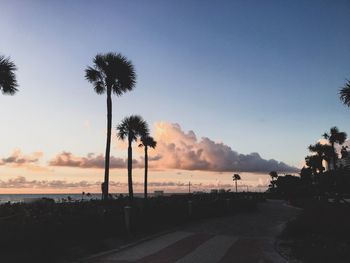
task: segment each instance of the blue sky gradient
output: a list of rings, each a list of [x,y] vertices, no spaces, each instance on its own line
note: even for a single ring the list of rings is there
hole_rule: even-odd
[[[96,95],[91,86],[84,78],[84,70],[87,65],[91,65],[93,56],[100,52],[116,51],[122,53],[134,62],[138,76],[137,89],[113,100],[113,119],[114,127],[124,116],[139,112],[150,124],[157,121],[178,122],[185,131],[194,130],[199,137],[204,136],[223,142],[241,153],[259,152],[265,159],[273,158],[299,167],[307,151],[306,147],[318,139],[322,133],[335,125],[350,134],[350,110],[340,103],[337,93],[339,89],[350,76],[350,5],[349,1],[8,1],[2,0],[0,23],[0,52],[11,57],[18,66],[19,93],[15,97],[1,96],[0,118],[5,124],[0,132],[1,144],[0,155],[8,154],[16,146],[27,152],[41,150],[51,156],[65,149],[81,155],[90,152],[103,153],[105,144],[104,130],[106,113],[105,96]]]

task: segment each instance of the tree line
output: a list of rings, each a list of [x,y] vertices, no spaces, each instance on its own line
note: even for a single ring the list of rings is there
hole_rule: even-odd
[[[299,174],[301,176],[295,176],[288,174],[281,176],[275,171],[271,171],[269,174],[271,179],[268,192],[288,198],[299,197],[317,197],[327,199],[331,198],[337,201],[341,200],[345,201],[344,196],[350,194],[350,163],[344,165],[340,160],[346,160],[348,156],[347,146],[343,146],[347,138],[347,134],[344,132],[340,132],[337,127],[332,127],[328,133],[327,132],[322,135],[325,140],[309,145],[308,148],[310,155],[305,156],[305,164]],[[338,149],[340,149],[340,154]]]

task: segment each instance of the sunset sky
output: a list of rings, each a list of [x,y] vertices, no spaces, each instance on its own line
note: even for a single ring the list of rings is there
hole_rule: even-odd
[[[97,53],[120,52],[134,62],[137,74],[137,84],[135,90],[113,99],[113,125],[111,191],[126,192],[126,145],[115,138],[115,127],[125,115],[140,114],[150,124],[152,134],[158,142],[157,150],[150,150],[150,190],[187,191],[188,180],[192,182],[195,190],[223,187],[230,188],[233,171],[240,172],[242,176],[241,190],[247,186],[262,190],[267,184],[267,173],[272,170],[295,172],[302,167],[308,145],[317,141],[333,125],[350,134],[350,110],[340,103],[337,93],[350,75],[350,1],[118,1],[0,1],[0,54],[11,57],[18,67],[19,92],[14,96],[0,96],[0,193],[26,193],[99,191],[103,175],[103,163],[106,135],[106,95],[96,95],[91,85],[84,79],[84,71]],[[142,191],[142,151],[135,142],[135,190]]]

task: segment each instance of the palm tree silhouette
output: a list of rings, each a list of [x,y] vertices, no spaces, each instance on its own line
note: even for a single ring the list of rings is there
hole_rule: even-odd
[[[5,58],[4,56],[0,56],[0,90],[1,90],[3,94],[9,95],[13,95],[18,91],[16,87],[18,86],[15,73],[13,72],[17,70],[17,68],[14,63],[9,59],[11,58]]]
[[[112,101],[111,97],[112,93],[118,96],[120,96],[128,91],[130,91],[135,87],[136,81],[136,74],[132,62],[119,53],[108,53],[106,54],[97,54],[93,60],[93,67],[88,66],[85,71],[85,77],[89,82],[93,84],[94,89],[97,94],[102,94],[107,93],[107,134],[105,158],[105,167],[104,182],[102,185],[102,199],[108,199],[109,177],[110,150],[112,122]]]
[[[275,190],[276,182],[278,177],[278,173],[275,171],[271,171],[269,174],[271,178],[271,185],[273,190]]]
[[[154,139],[153,137],[149,136],[143,136],[145,137],[141,137],[141,145],[140,143],[139,147],[144,147],[144,151],[145,155],[144,159],[145,161],[144,174],[144,198],[147,199],[147,191],[148,173],[148,147],[150,147],[154,149],[156,147],[157,143]]]
[[[330,145],[326,144],[322,144],[319,142],[317,143],[308,147],[308,148],[310,152],[315,153],[315,155],[307,156],[307,158],[306,162],[311,164],[314,169],[314,170],[318,170],[320,172],[324,172],[324,168],[322,164],[322,160],[326,161],[329,167],[329,165],[334,155],[334,148]]]
[[[310,155],[305,157],[305,160],[306,166],[310,167],[314,176],[315,176],[320,173],[324,171],[325,168],[324,168],[322,164],[323,158],[323,157],[317,154],[313,155]]]
[[[337,154],[335,150],[335,143],[342,145],[345,141],[347,137],[347,134],[344,132],[339,132],[339,130],[337,127],[333,127],[330,129],[330,133],[325,133],[324,132],[323,137],[328,140],[332,147],[333,151],[333,158],[332,156],[334,170],[336,170],[336,162],[338,158]]]
[[[241,180],[241,178],[239,174],[234,174],[233,179],[233,181],[235,181],[236,194],[238,192],[237,187],[237,181],[240,180]]]
[[[344,88],[343,86],[339,92],[340,98],[340,99],[344,105],[345,105],[349,107],[350,107],[350,82],[348,79],[347,81],[344,86]]]
[[[131,202],[133,198],[132,172],[132,142],[138,140],[136,139],[148,136],[149,132],[148,126],[141,116],[137,115],[132,115],[128,117],[125,117],[122,121],[117,127],[117,135],[119,139],[123,140],[128,139],[128,182],[129,198]]]

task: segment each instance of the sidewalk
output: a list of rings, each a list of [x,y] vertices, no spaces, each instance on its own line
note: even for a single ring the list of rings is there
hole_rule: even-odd
[[[192,223],[175,231],[135,245],[126,249],[116,251],[84,261],[86,263],[125,263],[129,262],[148,263],[193,263],[197,262],[204,263],[225,263],[230,262],[245,263],[271,262],[282,263],[287,261],[276,252],[274,245],[276,237],[281,230],[285,222],[296,215],[299,211],[292,207],[284,205],[282,201],[271,201],[261,204],[255,213],[240,214],[228,217],[210,219]]]

